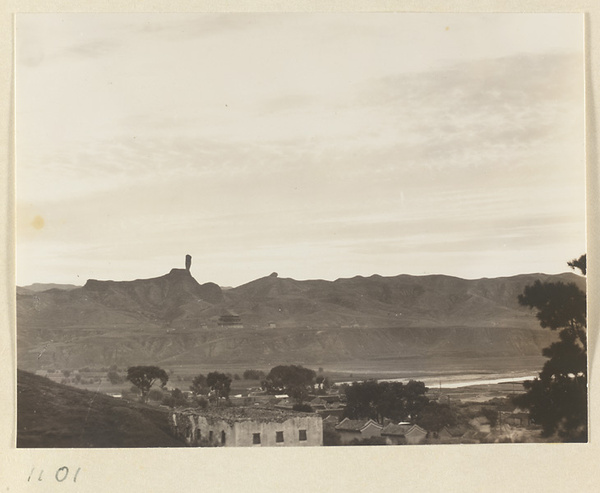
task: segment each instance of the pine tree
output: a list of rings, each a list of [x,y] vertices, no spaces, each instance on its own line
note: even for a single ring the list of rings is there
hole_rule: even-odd
[[[533,285],[527,286],[518,299],[520,304],[537,310],[537,316],[542,327],[559,331],[559,340],[543,350],[543,355],[549,358],[538,377],[532,381],[524,383],[526,393],[515,398],[515,404],[529,409],[532,420],[542,426],[544,436],[552,436],[556,434],[559,439],[570,442],[587,442],[587,430],[588,408],[587,373],[586,294],[573,283],[543,283],[537,280]],[[570,267],[580,269],[582,274],[586,275],[586,255],[567,263]]]

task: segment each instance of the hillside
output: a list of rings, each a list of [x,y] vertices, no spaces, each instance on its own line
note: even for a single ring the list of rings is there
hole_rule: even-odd
[[[367,278],[359,276],[348,279],[339,279],[333,282],[318,280],[298,281],[270,276],[256,280],[227,292],[228,305],[241,315],[247,323],[259,325],[269,319],[283,326],[300,326],[304,325],[327,327],[351,326],[370,327],[445,327],[450,326],[473,327],[538,327],[537,322],[529,310],[519,305],[517,299],[526,285],[532,284],[536,280],[574,282],[585,290],[585,279],[572,273],[558,275],[532,274],[503,278],[468,280],[442,275],[420,276],[401,275],[393,277],[372,276]]]
[[[331,281],[317,280],[299,281],[271,275],[225,291],[212,283],[200,284],[185,269],[174,269],[168,274],[157,278],[118,282],[89,280],[84,287],[67,291],[54,289],[33,294],[17,294],[17,307],[19,367],[32,370],[40,368],[73,368],[92,364],[106,366],[117,364],[220,362],[239,363],[285,361],[322,363],[329,361],[359,360],[387,357],[444,356],[460,354],[478,356],[521,356],[538,354],[556,335],[541,329],[532,311],[518,305],[517,296],[534,280],[574,282],[585,290],[585,279],[572,273],[556,275],[529,274],[503,278],[470,280],[441,275],[384,277],[376,275]],[[233,312],[241,317],[244,328],[218,326],[219,316]]]
[[[17,375],[17,447],[35,448],[162,447],[181,447],[186,445],[170,434],[168,410],[156,408],[58,384],[48,379],[18,370]]]

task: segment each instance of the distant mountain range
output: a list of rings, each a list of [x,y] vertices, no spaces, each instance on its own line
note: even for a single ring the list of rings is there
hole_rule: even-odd
[[[81,365],[140,364],[191,364],[196,361],[260,363],[266,361],[319,362],[406,356],[459,354],[516,356],[538,354],[555,335],[549,331],[540,329],[534,313],[518,304],[517,296],[535,280],[573,282],[585,290],[585,279],[572,273],[555,275],[529,274],[501,278],[468,280],[443,275],[382,277],[377,275],[332,281],[318,280],[299,281],[271,275],[231,289],[223,290],[214,283],[199,284],[187,269],[174,269],[162,277],[130,281],[106,281],[90,280],[82,287],[19,290],[17,295],[18,367],[34,370],[43,367],[69,368]],[[238,319],[243,326],[223,326],[224,315]]]
[[[69,290],[78,288],[82,286],[80,286],[69,284],[42,283],[36,283],[26,286],[17,286],[17,294],[28,294],[34,292],[36,293],[53,289]]]

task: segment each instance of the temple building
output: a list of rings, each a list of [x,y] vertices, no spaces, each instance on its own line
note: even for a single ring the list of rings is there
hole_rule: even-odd
[[[218,325],[223,327],[234,328],[242,328],[244,327],[240,316],[232,313],[227,313],[229,314],[224,314],[219,317],[218,321]]]

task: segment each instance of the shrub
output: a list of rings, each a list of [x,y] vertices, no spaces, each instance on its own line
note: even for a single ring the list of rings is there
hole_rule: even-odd
[[[188,404],[186,397],[180,389],[177,388],[173,390],[172,389],[171,393],[164,397],[162,401],[162,404],[167,406],[172,407],[184,406]]]
[[[243,376],[244,380],[260,380],[264,379],[267,375],[262,371],[249,369],[244,371]]]
[[[148,398],[151,400],[158,402],[162,401],[164,397],[164,393],[161,390],[157,389],[151,389],[148,394]]]
[[[209,403],[208,400],[202,397],[198,397],[193,400],[193,405],[198,408],[202,409],[206,409],[207,408]]]

